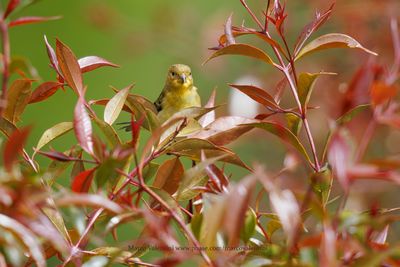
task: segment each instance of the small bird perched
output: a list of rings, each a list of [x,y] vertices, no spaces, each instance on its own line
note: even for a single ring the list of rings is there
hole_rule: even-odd
[[[201,107],[201,100],[196,88],[193,84],[193,79],[190,67],[183,64],[175,64],[169,67],[167,76],[164,87],[154,104],[158,113],[158,117],[161,123],[165,122],[174,114],[186,108],[193,107]],[[127,131],[131,131],[131,127],[130,122],[121,122],[120,125],[126,125],[119,128]]]
[[[162,123],[167,120],[174,114],[186,108],[193,107],[201,107],[201,100],[196,88],[193,84],[193,79],[190,67],[186,65],[180,64],[173,64],[168,70],[168,72],[164,87],[161,93],[158,98],[154,103],[158,112],[158,117]]]

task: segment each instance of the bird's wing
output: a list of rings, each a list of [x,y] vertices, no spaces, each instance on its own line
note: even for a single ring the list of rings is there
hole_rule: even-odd
[[[195,92],[195,105],[193,106],[200,107],[201,107],[201,100],[200,96],[197,91],[198,90],[197,87],[193,86],[193,88]]]
[[[165,93],[165,88],[160,94],[156,101],[155,100],[154,104],[158,112],[160,112],[162,109],[162,103]]]

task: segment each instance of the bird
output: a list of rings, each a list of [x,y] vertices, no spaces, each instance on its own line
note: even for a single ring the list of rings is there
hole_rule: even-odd
[[[157,112],[158,120],[162,123],[166,121],[176,113],[186,108],[195,107],[201,107],[201,99],[197,91],[198,91],[197,87],[193,85],[193,78],[190,66],[182,64],[173,64],[168,69],[167,75],[164,86],[157,100],[153,103]],[[117,124],[126,126],[120,127],[126,131],[131,131],[131,127],[130,122],[121,122]]]
[[[158,117],[161,123],[165,122],[167,120],[173,115],[178,112],[186,108],[193,107],[201,107],[201,99],[197,91],[197,87],[193,86],[193,79],[191,69],[189,66],[182,64],[175,64],[169,67],[164,87],[161,93],[157,99],[154,104],[158,112]]]

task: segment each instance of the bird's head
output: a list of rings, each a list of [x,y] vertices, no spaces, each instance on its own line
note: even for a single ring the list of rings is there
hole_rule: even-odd
[[[180,88],[185,87],[183,88],[188,88],[193,85],[193,80],[190,67],[186,65],[180,64],[174,64],[169,68],[167,76],[167,83],[168,85],[176,88]]]

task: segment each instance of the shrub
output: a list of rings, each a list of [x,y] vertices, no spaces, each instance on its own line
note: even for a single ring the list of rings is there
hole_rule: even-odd
[[[132,85],[122,89],[113,88],[115,95],[110,99],[87,100],[87,88],[82,79],[83,74],[101,67],[119,67],[97,55],[78,59],[67,45],[56,38],[55,50],[45,36],[44,41],[55,80],[43,82],[32,89],[36,82],[20,70],[20,78],[10,79],[13,72],[7,31],[16,26],[56,19],[57,17],[26,17],[10,20],[8,15],[34,1],[10,0],[0,22],[3,47],[3,74],[0,130],[4,136],[0,186],[0,264],[17,266],[30,265],[45,266],[49,258],[57,258],[60,265],[99,266],[115,263],[144,266],[171,266],[188,261],[213,266],[264,266],[268,265],[311,266],[397,266],[399,250],[396,241],[389,243],[387,237],[392,225],[398,221],[396,209],[382,209],[376,205],[363,212],[346,210],[345,206],[355,182],[360,179],[383,180],[397,185],[400,181],[398,159],[386,151],[379,158],[369,159],[365,157],[368,146],[373,141],[376,128],[399,129],[397,87],[400,59],[400,38],[396,20],[390,21],[396,59],[390,69],[375,63],[367,64],[356,74],[343,99],[332,99],[341,109],[339,117],[332,121],[325,142],[316,144],[309,120],[309,113],[322,112],[310,104],[317,78],[335,73],[321,71],[315,73],[299,72],[299,61],[314,52],[336,48],[359,49],[375,57],[376,53],[364,47],[352,37],[341,33],[329,33],[316,37],[312,36],[332,15],[334,4],[317,16],[301,30],[292,50],[284,27],[287,19],[286,6],[279,1],[268,1],[261,20],[244,0],[239,0],[252,19],[255,26],[232,26],[232,15],[225,23],[224,31],[206,62],[221,56],[239,55],[263,62],[267,68],[274,68],[284,77],[272,91],[247,84],[229,84],[233,88],[245,94],[263,107],[263,111],[254,118],[231,116],[216,117],[215,91],[204,107],[192,107],[179,112],[163,123],[159,122],[154,104],[145,97],[131,93]],[[61,122],[44,131],[32,154],[23,148],[31,128],[18,126],[20,116],[28,105],[45,101],[57,91],[66,88],[73,90],[76,95],[76,103],[71,121]],[[275,135],[288,149],[283,167],[275,174],[259,164],[248,166],[227,146],[247,132],[257,129]],[[45,150],[49,143],[72,130],[78,142],[65,151]],[[362,115],[370,118],[359,142],[355,142],[350,124]],[[113,126],[123,111],[131,115],[128,125],[131,133],[128,140],[123,139],[120,131]],[[225,171],[224,164],[232,164],[248,170],[248,175],[234,183]],[[285,178],[307,177],[305,186],[296,189],[282,185]],[[71,187],[65,187],[56,182],[71,168]],[[261,40],[260,47],[238,41],[245,35]],[[295,106],[281,104],[285,89],[289,92]],[[35,157],[51,158],[50,166],[39,166]],[[330,196],[335,181],[339,183],[338,197]],[[104,106],[104,114],[100,115],[92,109],[94,105]],[[117,232],[125,228],[124,236]],[[272,48],[267,53],[263,46]]]

